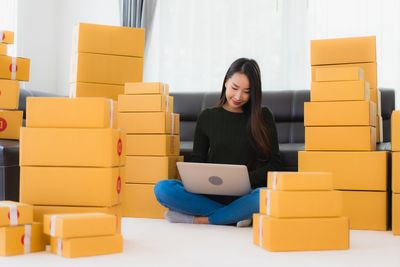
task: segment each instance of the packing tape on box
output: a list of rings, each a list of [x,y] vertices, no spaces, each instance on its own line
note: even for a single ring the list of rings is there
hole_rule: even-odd
[[[164,83],[162,83],[162,94],[165,95],[166,93],[166,84]]]
[[[175,122],[174,117],[174,113],[171,113],[171,135],[174,135]]]
[[[32,226],[30,225],[25,225],[24,228],[24,236],[23,240],[24,250],[24,254],[30,253],[31,240]]]
[[[17,59],[16,57],[12,57],[12,62],[10,67],[12,68],[10,68],[11,74],[11,80],[15,80],[16,79],[17,65]]]
[[[3,31],[0,31],[0,36],[2,42],[5,38],[5,35]]]
[[[113,114],[114,112],[114,101],[111,99],[109,99],[110,103],[110,128],[113,128],[114,118]]]
[[[16,204],[8,203],[1,203],[0,201],[0,207],[4,207],[9,208],[9,213],[8,218],[9,216],[10,225],[15,226],[13,225],[18,225],[18,211],[17,206]]]
[[[74,214],[61,214],[51,215],[50,218],[50,236],[55,237],[56,231],[56,223],[57,217],[72,217],[89,216],[95,216],[102,215],[105,213],[78,213]]]
[[[169,109],[169,96],[165,96],[166,106],[166,110],[168,113]]]
[[[57,238],[57,255],[62,256],[62,240],[61,238]]]
[[[277,184],[277,178],[278,172],[272,172],[272,189],[275,190],[276,190]]]
[[[262,219],[262,215],[259,215],[259,234],[258,232],[259,236],[259,246],[262,247],[263,231]]]
[[[272,190],[267,189],[266,192],[266,214],[269,215],[271,214],[271,203],[270,199],[271,193]]]

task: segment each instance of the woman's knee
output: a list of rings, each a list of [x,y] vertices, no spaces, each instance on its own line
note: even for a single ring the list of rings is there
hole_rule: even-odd
[[[175,190],[178,183],[180,183],[179,181],[173,180],[161,180],[155,185],[154,189],[154,193],[158,201],[162,203],[165,202],[167,202],[169,198],[173,195],[174,190]]]

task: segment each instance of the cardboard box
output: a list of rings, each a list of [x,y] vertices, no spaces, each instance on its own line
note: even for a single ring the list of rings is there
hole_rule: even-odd
[[[328,172],[277,172],[269,171],[267,177],[268,181],[267,184],[269,189],[277,190],[294,191],[316,191],[333,190],[333,183],[332,174]]]
[[[10,31],[0,31],[0,43],[7,44],[14,44],[14,32]]]
[[[154,194],[154,185],[150,184],[126,184],[125,187],[126,190],[124,195],[124,199],[122,204],[123,210],[123,217],[129,217],[152,218],[164,218],[164,214],[167,209],[158,203]]]
[[[44,215],[49,214],[54,214],[87,213],[93,213],[93,212],[110,214],[115,216],[116,220],[117,229],[117,233],[121,233],[122,204],[110,207],[87,207],[81,206],[83,207],[73,206],[39,206],[37,205],[33,206],[33,211],[34,221],[43,222],[44,218]]]
[[[116,234],[116,217],[113,215],[102,213],[77,213],[73,214],[48,214],[44,216],[44,233],[52,237],[56,237],[64,239],[69,238],[83,237],[112,235]]]
[[[387,229],[388,216],[387,209],[388,205],[387,200],[387,192],[379,192],[357,191],[341,191],[343,195],[343,212],[345,216],[349,217],[350,223],[350,229],[361,230],[377,230],[386,231]]]
[[[119,56],[85,53],[78,53],[72,57],[71,74],[70,82],[78,82],[95,83],[110,84],[123,85],[127,82],[138,82],[142,81],[143,67],[143,58]]]
[[[331,39],[315,40],[311,40],[311,65],[341,64],[348,63],[376,62],[376,36],[369,36],[367,37],[343,38]]]
[[[0,201],[0,227],[7,226],[11,226],[27,224],[31,224],[33,221],[33,207],[30,205],[22,203],[10,201]]]
[[[0,43],[0,55],[7,55],[7,45],[5,44]]]
[[[9,109],[14,110],[18,109],[19,105],[19,96],[20,90],[18,81],[10,80],[4,80],[0,79],[0,109]]]
[[[131,113],[118,113],[118,127],[128,134],[174,134],[179,135],[180,131],[180,118],[179,114],[175,113],[165,112],[133,112]]]
[[[19,57],[15,58],[10,56],[0,55],[0,79],[7,79],[23,81],[29,81],[30,71],[30,60],[27,58],[23,58]]]
[[[101,97],[110,98],[116,101],[118,100],[118,95],[123,94],[124,92],[124,86],[120,85],[106,84],[90,83],[76,82],[70,84],[70,97]]]
[[[342,197],[340,192],[336,191],[277,191],[262,188],[260,191],[260,213],[279,218],[289,218],[334,217],[343,216],[342,205]]]
[[[327,101],[370,101],[370,92],[369,83],[365,81],[361,80],[362,81],[349,81],[327,82],[312,82],[311,85],[310,98],[312,102]]]
[[[122,235],[118,234],[116,235],[100,236],[65,239],[55,238],[51,238],[51,246],[50,251],[53,253],[64,257],[71,258],[90,256],[118,253],[122,252],[123,248],[123,239]]]
[[[167,112],[173,112],[173,107],[174,105],[172,96],[162,95],[119,95],[118,102],[118,112],[158,112],[162,111]]]
[[[339,102],[304,102],[304,125],[307,126],[376,126],[376,117],[377,115],[376,104],[370,101],[343,101]]]
[[[124,186],[124,172],[123,168],[116,167],[112,168],[95,168],[73,167],[31,167],[21,166],[20,189],[20,198],[22,202],[38,205],[92,206],[113,206],[121,203]]]
[[[392,192],[395,193],[400,193],[400,152],[392,152],[391,155],[391,159],[392,173],[391,171],[392,177],[391,181],[392,183]]]
[[[381,115],[381,93],[379,89],[370,89],[370,91],[371,101],[377,104],[377,114],[380,115]]]
[[[20,136],[20,129],[22,125],[23,119],[23,111],[15,110],[10,111],[6,110],[0,110],[0,139],[13,139],[18,140]]]
[[[126,83],[125,85],[125,89],[124,93],[127,95],[138,95],[157,94],[168,95],[169,93],[169,85],[165,83],[155,82],[148,82],[146,83]]]
[[[364,72],[362,68],[356,67],[339,68],[332,66],[334,67],[326,68],[316,68],[316,76],[315,78],[317,82],[321,82],[342,81],[359,81],[364,80]]]
[[[391,115],[391,150],[394,151],[400,151],[400,110],[394,110]]]
[[[32,223],[34,224],[20,225],[22,226],[0,227],[0,256],[8,256],[25,254],[33,252],[44,251],[45,249],[45,244],[43,236],[43,225],[40,223]]]
[[[376,142],[378,143],[382,143],[383,141],[383,120],[382,116],[377,116],[376,123],[377,121],[376,130],[376,140],[377,138]]]
[[[394,235],[400,235],[400,194],[395,193],[397,194],[392,194],[392,231]]]
[[[387,187],[387,179],[388,159],[389,153],[385,151],[363,152],[320,152],[300,151],[298,154],[298,168],[300,172],[320,171],[321,172],[331,172],[333,176],[333,186],[335,189],[350,190],[361,190],[386,191]]]
[[[313,66],[311,67],[312,81],[316,81],[316,76],[315,74],[317,67],[318,69],[323,68],[331,68],[333,67],[338,68],[359,67],[363,69],[364,73],[364,80],[368,82],[370,86],[371,89],[375,89],[378,88],[377,85],[377,64],[378,63],[375,62],[371,63],[355,63],[347,64],[329,65]]]
[[[365,126],[335,126],[333,127],[305,127],[305,150],[308,151],[372,151],[376,150],[376,132],[375,127]]]
[[[176,161],[177,162],[183,161],[183,156],[158,156],[154,157],[150,156],[127,156],[126,159],[125,175],[125,179],[126,183],[133,183],[154,184],[161,180],[168,179],[173,179],[178,178],[178,173],[176,165]]]
[[[146,135],[130,134],[126,136],[126,155],[133,156],[178,156],[180,152],[180,144],[179,135],[160,135],[162,134],[154,135]]]
[[[74,52],[81,52],[116,55],[139,57],[144,57],[145,31],[143,28],[122,27],[117,26],[101,25],[82,23],[75,26],[74,33]]]
[[[83,98],[41,97],[27,97],[27,104],[26,127],[39,128],[116,128],[117,107],[113,100],[101,97]]]
[[[281,219],[258,214],[253,214],[253,243],[269,251],[298,251],[321,250],[343,250],[349,248],[349,223],[347,217],[321,218],[289,218]]]
[[[20,166],[60,166],[83,167],[111,167],[123,165],[125,152],[125,145],[124,136],[119,130],[113,129],[84,129],[62,128],[21,128],[20,153]]]

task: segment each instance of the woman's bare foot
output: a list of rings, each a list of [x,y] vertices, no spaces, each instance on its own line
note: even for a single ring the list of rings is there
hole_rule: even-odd
[[[196,224],[209,224],[209,222],[208,217],[196,217],[193,219],[193,223]]]

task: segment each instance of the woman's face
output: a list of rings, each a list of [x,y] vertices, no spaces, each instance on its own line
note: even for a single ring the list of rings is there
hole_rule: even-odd
[[[246,75],[242,73],[237,72],[230,77],[225,83],[226,90],[225,93],[227,101],[224,105],[224,108],[232,112],[241,112],[243,111],[242,107],[249,101],[250,97],[250,88],[249,81]]]

